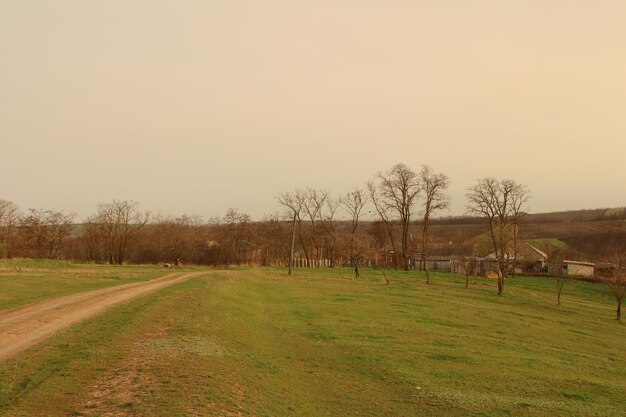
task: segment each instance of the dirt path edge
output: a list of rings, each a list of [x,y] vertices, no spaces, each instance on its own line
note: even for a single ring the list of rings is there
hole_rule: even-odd
[[[148,281],[125,284],[92,291],[88,291],[43,301],[11,310],[0,312],[0,362],[6,360],[35,345],[45,339],[79,322],[83,321],[107,310],[119,304],[181,282],[207,274],[204,271],[194,273],[177,273],[168,275]]]

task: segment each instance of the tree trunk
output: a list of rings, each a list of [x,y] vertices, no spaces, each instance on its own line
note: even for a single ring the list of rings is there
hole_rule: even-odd
[[[298,238],[304,252],[306,260],[307,260],[307,266],[310,261],[310,257],[308,249],[304,241],[302,234],[302,229],[301,220],[298,220],[297,224],[298,226]]]
[[[358,259],[355,259],[354,262],[355,278],[358,279],[360,278],[360,276],[358,264]]]
[[[291,246],[289,262],[288,267],[288,275],[291,275],[292,271],[293,260],[294,254],[295,236],[296,232],[296,214],[294,211],[294,214],[292,226],[292,235]]]
[[[405,220],[403,220],[402,244],[403,258],[404,266],[404,270],[407,271],[411,268],[409,268],[409,263],[408,244],[408,222]]]
[[[616,320],[621,321],[621,308],[622,300],[620,299],[618,299],[617,308],[616,316]]]
[[[398,268],[397,261],[397,253],[395,244],[393,240],[393,236],[390,225],[389,227],[388,225],[388,233],[391,246],[393,254],[393,262],[394,270],[398,271],[397,270]],[[388,254],[384,255],[387,256],[387,255]]]
[[[513,227],[514,229],[513,234],[514,232],[513,240],[514,238],[514,250],[513,265],[513,269],[512,276],[514,279],[516,275],[517,257],[517,223],[515,222]]]
[[[424,217],[424,224],[422,232],[422,252],[420,269],[425,270],[426,270],[426,252],[427,248],[428,232],[428,219]]]
[[[498,296],[500,296],[503,294],[504,284],[504,277],[500,276],[498,276]]]
[[[389,285],[390,282],[385,273],[384,270],[381,269],[381,271],[385,280],[385,285]]]

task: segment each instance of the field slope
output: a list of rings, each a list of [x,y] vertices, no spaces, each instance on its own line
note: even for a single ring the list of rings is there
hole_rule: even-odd
[[[568,283],[564,290],[562,307],[555,306],[553,280],[518,278],[508,281],[504,297],[497,297],[494,282],[476,278],[467,290],[462,277],[434,273],[433,284],[426,287],[420,273],[390,273],[391,285],[383,286],[380,272],[364,270],[364,279],[355,282],[347,270],[298,271],[289,279],[281,269],[214,271],[125,304],[70,329],[0,365],[0,415],[13,416],[249,416],[416,416],[466,415],[471,416],[622,416],[626,411],[626,326],[613,320],[613,303],[600,284]]]

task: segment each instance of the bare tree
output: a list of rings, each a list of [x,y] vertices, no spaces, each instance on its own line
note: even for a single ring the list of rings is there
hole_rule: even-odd
[[[356,278],[360,278],[359,266],[359,262],[364,250],[363,242],[358,238],[357,231],[362,210],[367,203],[368,198],[364,191],[360,189],[356,189],[342,197],[341,196],[340,202],[350,217],[351,225],[350,234],[349,253],[350,261],[354,268]]]
[[[335,218],[335,215],[340,204],[340,199],[333,199],[329,194],[326,198],[325,211],[323,207],[320,213],[321,222],[328,238],[328,251],[330,259],[330,266],[331,268],[335,266],[335,250],[337,242],[337,222]]]
[[[37,258],[42,258],[55,259],[59,257],[61,248],[63,241],[70,235],[73,220],[75,216],[74,214],[67,214],[61,211],[34,209],[29,209],[29,214],[21,218],[20,225],[20,232],[23,237],[25,245],[32,250],[31,255]]]
[[[409,227],[415,203],[421,188],[418,174],[404,164],[398,163],[385,173],[380,173],[377,175],[379,196],[383,204],[397,212],[402,228],[401,243],[405,271],[410,269],[409,238]]]
[[[284,207],[289,210],[292,217],[292,233],[288,269],[288,275],[291,275],[293,264],[296,229],[296,223],[299,227],[301,223],[300,214],[303,208],[304,199],[303,198],[303,194],[301,190],[297,190],[294,192],[283,192],[278,198],[279,203]]]
[[[568,278],[567,279],[567,275],[559,275],[556,280],[557,296],[557,305],[561,305],[561,296],[563,287]]]
[[[430,277],[426,263],[428,242],[428,228],[430,219],[433,213],[445,209],[449,207],[449,197],[444,193],[449,185],[449,179],[444,173],[434,173],[430,167],[423,165],[420,174],[420,179],[423,196],[423,206],[424,210],[423,219],[421,256],[420,269],[424,271],[427,279],[426,284],[430,284]]]
[[[517,265],[518,243],[518,232],[520,219],[525,215],[524,209],[526,206],[530,197],[528,188],[525,185],[517,184],[516,190],[511,195],[511,212],[513,231],[513,263],[512,276],[515,277]],[[560,291],[559,293],[559,300],[560,298]]]
[[[146,232],[146,236],[143,241],[142,248],[138,257],[140,262],[147,262],[170,263],[175,264],[183,259],[191,262],[198,260],[200,250],[199,246],[201,230],[203,229],[203,224],[200,216],[183,214],[177,217],[159,215],[151,221],[151,226]]]
[[[313,243],[313,247],[315,251],[314,257],[314,261],[317,265],[321,259],[322,253],[317,238],[317,230],[316,225],[321,216],[321,211],[329,192],[322,190],[318,190],[311,188],[307,188],[304,193],[304,203],[303,208],[307,215],[311,226],[311,240]]]
[[[472,272],[475,268],[476,263],[476,259],[473,257],[469,259],[463,259],[463,267],[464,273],[466,280],[465,284],[465,288],[469,288],[469,277],[472,273]]]
[[[108,258],[109,253],[108,250],[108,240],[106,232],[103,226],[98,221],[97,215],[92,215],[86,219],[83,229],[82,237],[85,247],[85,254],[86,260],[98,263],[104,263]]]
[[[369,197],[385,229],[385,234],[387,239],[390,243],[393,254],[393,261],[394,269],[397,270],[397,262],[395,241],[393,236],[392,223],[389,212],[392,208],[382,200],[377,186],[373,181],[369,181],[366,185],[369,193]],[[385,247],[385,258],[387,255],[387,251]]]
[[[469,288],[469,277],[473,274],[476,269],[477,262],[476,261],[476,256],[477,252],[476,245],[471,243],[463,243],[458,250],[458,259],[460,263],[463,273],[465,277],[465,288]]]
[[[224,217],[224,222],[227,227],[227,240],[230,241],[234,261],[238,266],[241,262],[239,253],[242,242],[244,242],[248,224],[250,221],[250,217],[248,214],[239,212],[239,210],[235,208],[229,208]],[[247,248],[244,248],[243,252],[247,255]],[[247,259],[243,259],[244,262],[247,262]]]
[[[622,245],[616,245],[610,249],[610,256],[613,266],[612,272],[608,282],[610,291],[615,298],[617,304],[616,313],[616,320],[621,321],[621,310],[622,302],[626,294],[626,246]]]
[[[31,209],[28,210],[28,214],[24,216],[20,219],[20,235],[22,245],[26,247],[29,255],[31,257],[40,259],[45,257],[46,246],[49,239],[48,234],[48,230],[46,226],[45,213],[43,209]]]
[[[20,221],[20,211],[17,205],[9,201],[3,200],[0,199],[0,257],[5,256],[8,258],[12,258],[15,244],[17,237],[17,231]]]
[[[470,213],[485,216],[488,221],[491,242],[497,264],[498,288],[498,295],[502,295],[511,260],[509,248],[513,235],[512,220],[514,216],[513,201],[516,201],[516,195],[527,192],[526,187],[511,180],[504,180],[500,181],[494,178],[488,177],[477,180],[475,184],[468,188],[467,196],[468,200],[467,208]],[[521,211],[523,205],[519,205]]]
[[[262,221],[257,224],[257,235],[256,240],[262,245],[265,258],[263,262],[265,266],[273,265],[277,260],[281,265],[289,264],[290,260],[290,252],[292,232],[280,214],[276,214],[266,215]]]
[[[91,217],[90,222],[97,226],[106,240],[106,247],[109,263],[123,264],[126,259],[129,247],[136,237],[139,232],[146,224],[150,218],[149,212],[142,213],[138,211],[138,203],[131,200],[113,200],[112,202],[100,204],[97,213]]]
[[[556,274],[556,287],[557,305],[561,305],[561,301],[562,291],[565,283],[571,279],[567,274],[563,272],[563,267],[558,271],[554,271]],[[556,265],[560,264],[563,265],[563,257],[559,256],[558,252],[554,252],[550,256],[551,262]]]
[[[67,214],[62,211],[47,210],[46,222],[49,232],[49,240],[47,246],[47,257],[50,259],[54,259],[58,258],[64,241],[70,236],[74,219],[76,215],[72,213]]]

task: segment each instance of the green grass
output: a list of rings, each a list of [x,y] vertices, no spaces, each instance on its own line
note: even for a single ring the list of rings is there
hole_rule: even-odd
[[[624,215],[624,210],[625,212],[626,208],[621,207],[623,208],[617,208],[607,209],[603,217],[608,218],[616,218]]]
[[[566,283],[561,306],[556,306],[554,280],[534,278],[517,278],[507,281],[504,297],[497,297],[494,280],[473,279],[470,289],[464,289],[464,278],[446,274],[431,274],[433,284],[426,286],[421,273],[390,272],[391,285],[384,287],[381,272],[364,269],[361,281],[352,280],[350,270],[297,270],[289,279],[282,268],[216,271],[121,306],[65,332],[7,362],[0,364],[0,416],[64,416],[68,415],[207,416],[244,415],[269,416],[459,416],[622,416],[626,411],[626,326],[613,320],[614,304],[601,285],[578,282]]]
[[[54,297],[127,283],[155,278],[174,271],[162,269],[156,266],[76,264],[61,261],[49,260],[20,259],[16,260],[0,260],[0,311]]]
[[[539,248],[548,246],[552,246],[558,249],[564,250],[568,248],[567,243],[557,238],[542,238],[538,239],[531,239],[527,242],[534,246]]]

